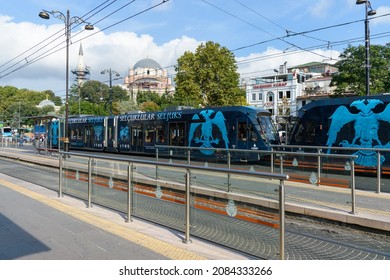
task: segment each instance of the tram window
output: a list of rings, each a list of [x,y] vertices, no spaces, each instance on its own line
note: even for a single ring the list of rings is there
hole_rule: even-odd
[[[305,127],[306,131],[305,131],[304,135],[306,135],[305,143],[308,144],[312,143],[314,144],[316,129],[316,123],[312,122],[307,122],[307,126]]]
[[[71,132],[71,139],[74,139],[72,140],[77,139],[77,129],[72,129]]]
[[[132,125],[131,130],[132,128],[132,135],[131,144],[134,148],[137,147],[142,147],[143,143],[143,133],[141,125]]]
[[[177,146],[183,146],[184,144],[184,138],[185,124],[183,123],[173,123],[169,124],[170,141],[170,145]]]
[[[246,141],[247,139],[246,140],[247,134],[247,123],[245,122],[242,122],[238,123],[238,133],[239,131],[238,138],[239,140]]]
[[[154,143],[155,141],[155,131],[153,126],[149,125],[147,127],[146,125],[145,132],[145,142],[148,143]]]
[[[253,126],[251,126],[250,129],[250,135],[249,133],[250,137],[250,141],[257,141],[258,139],[257,134],[256,136],[256,132]]]
[[[112,139],[113,138],[112,131],[112,127],[110,127],[112,126],[108,127],[108,139]]]
[[[71,130],[71,139],[75,140],[78,139],[78,140],[82,139],[82,136],[80,130],[77,128],[75,128]]]

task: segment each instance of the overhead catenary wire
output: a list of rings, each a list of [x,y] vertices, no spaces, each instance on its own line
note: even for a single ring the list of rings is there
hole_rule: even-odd
[[[65,31],[65,27],[62,28],[62,29],[47,37],[25,51],[13,58],[0,65],[0,69],[20,57],[36,48],[42,44],[46,42],[46,44],[42,47],[35,51],[29,55],[24,57],[20,60],[4,70],[1,71],[0,74],[10,69],[24,60],[29,61],[29,57],[34,54],[46,47],[55,41],[62,37]],[[107,0],[98,6],[88,13],[86,15],[99,8],[111,0]],[[49,39],[59,34],[62,34],[49,42],[46,41],[49,40]],[[118,0],[113,0],[112,4],[113,3],[117,1]]]
[[[75,41],[70,41],[70,45],[81,41],[92,36],[96,35],[96,34],[104,31],[117,25],[135,17],[139,15],[157,7],[169,1],[170,0],[162,0],[162,2],[158,3],[130,16],[97,31],[82,38]],[[54,49],[57,47],[63,43],[61,43],[48,50],[44,53],[32,59],[27,60],[24,64],[10,71],[5,74],[0,76],[0,78],[7,76],[34,63],[55,53],[67,47],[65,46],[64,46],[58,49]],[[124,8],[124,7],[128,5],[123,5],[122,8],[116,10],[115,12],[119,11],[119,10]],[[136,0],[133,0],[129,2],[132,3]],[[109,16],[107,16],[103,18],[107,18]],[[99,22],[101,21],[100,19]],[[79,32],[80,33],[83,31]],[[72,36],[75,37],[77,36]]]
[[[285,38],[309,33],[331,28],[341,27],[347,24],[351,24],[353,23],[360,22],[363,20],[358,20],[360,21],[356,21],[318,28],[301,32],[297,32],[283,36]],[[65,48],[65,47],[56,50],[52,49],[38,57],[34,57],[33,59],[28,58],[26,63],[19,68],[14,71],[16,71],[29,65],[37,61],[55,53]],[[84,39],[92,36],[99,32],[101,32],[119,24],[135,16],[135,15],[124,19],[107,27],[103,28],[97,32],[92,33],[79,40],[70,43],[73,44],[80,41]],[[327,44],[321,47],[326,47],[345,44],[361,41],[357,38],[348,40],[340,41],[339,43],[335,42],[327,42]],[[263,56],[257,59],[260,60],[269,59],[275,57],[267,55],[268,56]],[[246,61],[238,61],[239,64],[249,63],[258,60],[252,59],[245,62]],[[231,51],[236,52],[243,48],[246,48],[250,46],[245,46],[240,48],[231,50]],[[306,51],[306,49],[314,50],[312,46],[304,49],[301,48],[301,51]],[[283,52],[278,55],[289,54],[293,54],[293,52]],[[259,42],[251,45],[251,46],[260,44],[264,44],[265,41]],[[80,35],[81,32],[74,34],[73,39]],[[387,36],[384,32],[381,36],[376,38],[382,38]],[[175,65],[172,65],[161,68],[167,68],[172,67]],[[390,14],[384,14],[386,15],[376,16],[379,17],[387,16]],[[276,38],[272,39],[266,41],[270,41],[277,40]],[[104,19],[99,20],[94,23],[100,22]],[[159,4],[162,4],[168,1],[164,1]],[[319,48],[321,46],[315,46],[315,48]],[[329,58],[330,57],[322,56],[325,58]],[[373,35],[372,38],[375,38],[375,35]],[[296,54],[299,51],[295,51]],[[107,16],[103,18],[107,18]]]

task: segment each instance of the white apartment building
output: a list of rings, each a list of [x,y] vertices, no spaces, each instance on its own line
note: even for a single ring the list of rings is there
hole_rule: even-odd
[[[274,121],[279,125],[279,129],[286,130],[286,124],[290,116],[297,116],[299,109],[304,105],[312,101],[329,97],[333,92],[334,88],[330,87],[331,77],[337,70],[333,65],[325,63],[318,63],[314,62],[289,68],[286,67],[286,64],[280,66],[279,69],[275,69],[273,75],[269,75],[260,77],[252,77],[245,83],[246,93],[246,99],[249,105],[258,107],[262,107],[269,110],[273,115]]]

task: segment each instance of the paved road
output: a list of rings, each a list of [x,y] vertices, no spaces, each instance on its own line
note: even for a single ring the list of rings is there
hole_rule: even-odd
[[[389,259],[390,259],[390,243],[388,235],[371,233],[349,228],[303,218],[288,217],[286,224],[286,259]],[[194,232],[197,236],[206,237],[215,236],[213,241],[218,242],[240,244],[235,247],[260,258],[277,258],[277,242],[275,242],[275,233],[266,228],[250,223],[242,223],[238,231],[236,226],[227,232],[222,230],[228,228],[231,218],[218,216],[206,215],[208,221],[201,222]],[[18,176],[24,180],[30,180],[35,178],[36,182],[49,187],[58,182],[58,175],[52,170],[40,170],[37,178],[37,167],[21,165],[17,163],[0,161],[1,172],[13,176]],[[178,211],[173,208],[162,212],[157,200],[148,203],[144,197],[145,201],[140,201],[139,205],[146,205],[138,211],[143,212],[149,217],[154,217],[155,222],[162,223],[174,223],[181,220],[177,216]],[[95,229],[87,225],[85,231],[89,232]],[[96,237],[96,240],[104,240],[105,237]],[[160,258],[159,254],[149,257]],[[67,233],[70,230],[59,227]],[[44,253],[44,245],[39,245]],[[35,217],[34,221],[38,224],[39,220]],[[10,193],[5,193],[3,198]],[[6,218],[3,223],[7,224]]]

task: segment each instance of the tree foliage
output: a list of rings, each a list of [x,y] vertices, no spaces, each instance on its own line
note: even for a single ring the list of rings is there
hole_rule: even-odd
[[[341,94],[349,92],[358,94],[359,95],[366,95],[365,78],[365,46],[360,46],[356,47],[352,46],[348,46],[340,56],[340,61],[335,65],[338,69],[338,73],[332,77],[331,85],[338,87],[334,90],[337,94]],[[385,46],[379,45],[371,45],[370,50],[370,94],[378,94],[390,91],[390,75],[389,71],[390,67],[390,44],[386,44]]]
[[[125,101],[128,97],[127,91],[123,89],[119,86],[112,86],[112,88],[105,84],[95,80],[85,81],[81,87],[75,84],[71,88],[69,100],[69,114],[79,114],[105,115],[109,115],[110,111],[111,103],[112,103],[113,112],[111,113],[116,114],[120,113],[119,106],[119,102]]]
[[[239,88],[239,76],[235,59],[233,53],[224,47],[221,47],[218,43],[209,42],[199,45],[194,53],[187,51],[178,60],[177,66],[175,68],[177,74],[175,78],[176,87],[175,96],[175,100],[183,105],[187,105],[196,107],[201,106],[215,106],[238,105],[246,104],[245,95],[245,91]]]
[[[14,127],[29,125],[33,124],[33,120],[32,117],[44,115],[45,111],[41,110],[36,107],[40,102],[46,99],[52,100],[56,104],[61,104],[61,98],[55,96],[54,92],[49,90],[40,92],[26,89],[19,89],[15,87],[11,86],[7,86],[3,87],[0,86],[0,120],[3,121],[7,125],[11,125]]]

